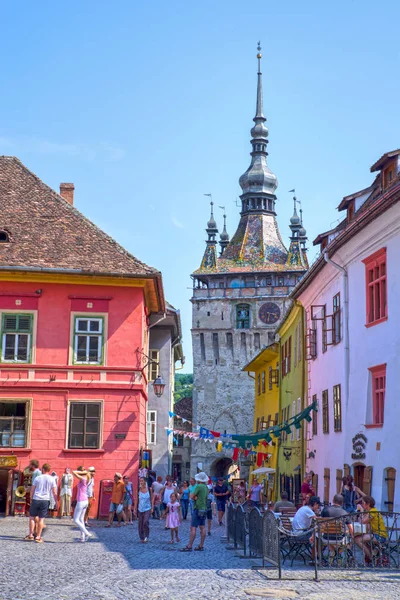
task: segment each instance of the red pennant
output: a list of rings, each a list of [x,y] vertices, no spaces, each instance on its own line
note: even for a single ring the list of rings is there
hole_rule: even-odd
[[[234,448],[232,458],[233,461],[236,461],[238,459],[239,453],[239,448]]]
[[[267,447],[268,444],[267,443],[265,440],[262,440],[261,443],[264,447]]]
[[[263,458],[264,457],[263,453],[258,452],[257,455],[257,466],[260,467],[262,466]]]
[[[244,454],[246,458],[249,454],[250,450],[245,450],[244,453]]]
[[[220,437],[221,433],[220,435],[220,432],[211,431],[210,429],[210,433],[216,438]]]

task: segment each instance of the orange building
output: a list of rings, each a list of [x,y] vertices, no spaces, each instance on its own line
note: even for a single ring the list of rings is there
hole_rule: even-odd
[[[146,450],[146,419],[148,334],[149,314],[165,312],[161,273],[139,261],[76,210],[73,205],[73,184],[60,184],[60,196],[32,173],[15,157],[0,157],[0,508],[0,513],[13,513],[16,487],[22,482],[22,472],[32,458],[49,463],[60,479],[65,467],[92,466],[96,468],[95,497],[99,497],[99,480],[109,480],[117,470],[136,478],[141,451]]]

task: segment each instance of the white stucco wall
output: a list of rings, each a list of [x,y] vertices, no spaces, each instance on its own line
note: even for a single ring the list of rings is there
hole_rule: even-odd
[[[321,351],[322,335],[320,322],[318,325],[318,357],[309,362],[309,400],[316,393],[320,407],[318,418],[318,435],[308,441],[308,452],[316,450],[314,459],[307,459],[307,468],[315,471],[319,477],[319,494],[323,496],[324,468],[331,468],[329,498],[336,492],[336,469],[342,469],[345,463],[350,464],[352,474],[357,463],[373,467],[371,493],[378,507],[385,511],[387,498],[386,469],[390,467],[397,469],[394,510],[400,511],[400,437],[398,429],[400,421],[400,380],[398,376],[400,364],[400,315],[398,309],[400,302],[400,205],[395,205],[355,236],[331,258],[347,269],[349,284],[349,394],[347,403],[345,396],[345,355],[343,339],[337,346],[330,346],[324,355]],[[388,321],[366,328],[365,264],[361,261],[383,247],[387,250],[387,275]],[[327,304],[327,313],[331,313],[332,297],[340,290],[342,311],[342,334],[344,325],[343,310],[344,303],[343,284],[343,275],[330,265],[326,265],[299,298],[308,312],[311,305]],[[387,363],[385,408],[383,428],[366,428],[371,408],[372,394],[369,367]],[[333,432],[333,385],[342,384],[342,433]],[[350,458],[353,452],[352,439],[358,433],[363,433],[367,439],[365,459],[357,461]],[[322,392],[325,388],[329,390],[330,434],[322,434]]]

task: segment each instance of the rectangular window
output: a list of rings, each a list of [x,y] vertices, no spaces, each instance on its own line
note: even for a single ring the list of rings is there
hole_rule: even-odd
[[[233,358],[234,353],[233,348],[233,337],[232,333],[227,333],[226,335],[226,339],[227,347]]]
[[[323,433],[329,433],[329,413],[328,394],[328,390],[324,390],[322,393],[322,413],[323,429]]]
[[[318,434],[318,421],[317,419],[318,415],[318,411],[312,411],[312,432],[313,436],[319,435]],[[313,403],[317,401],[317,396],[315,393],[312,397],[312,399]]]
[[[219,362],[219,340],[218,333],[213,333],[212,336],[213,345],[213,349],[215,364],[218,364]]]
[[[148,367],[148,381],[150,382],[154,382],[154,380],[158,377],[159,373],[159,350],[150,349],[149,351],[149,355],[150,361]]]
[[[31,362],[32,329],[33,323],[33,315],[14,313],[9,314],[3,314],[2,323],[2,362],[20,362],[27,363]]]
[[[205,344],[204,333],[200,333],[200,345],[201,357],[201,361],[204,363],[206,359]]]
[[[384,409],[386,385],[386,364],[376,366],[369,369],[372,377],[372,424],[377,425],[382,425],[384,422]]]
[[[157,411],[152,410],[148,410],[150,411],[147,411],[147,443],[150,444],[156,444],[156,440],[157,438],[156,434],[157,418]]]
[[[82,317],[76,316],[74,326],[74,362],[78,364],[103,364],[103,326],[104,322],[103,318]]]
[[[333,386],[333,398],[334,420],[334,431],[339,433],[342,429],[342,420],[341,397],[341,384]]]
[[[295,416],[296,410],[296,400],[292,401],[291,410],[291,415],[289,415],[293,418]],[[290,440],[293,441],[294,441],[295,437],[294,436],[294,430],[295,428],[293,424],[291,428]]]
[[[254,333],[254,346],[255,350],[260,350],[260,333]]]
[[[239,329],[248,329],[250,326],[250,306],[247,304],[239,304],[236,308],[236,327]]]
[[[291,335],[282,346],[281,349],[282,376],[283,377],[284,377],[290,372],[291,368],[291,349],[292,343],[291,345],[292,340]]]
[[[27,432],[28,410],[28,403],[16,400],[12,402],[0,402],[0,447],[27,447]]]
[[[175,435],[173,441],[173,447],[183,447],[184,437],[183,435]]]
[[[332,340],[334,345],[338,344],[341,340],[341,313],[340,296],[340,292],[333,297],[333,311],[332,326],[333,324]]]
[[[78,402],[70,402],[70,409],[69,432],[69,449],[80,448],[95,449],[100,447],[100,428],[101,404],[93,402],[88,403]]]
[[[362,261],[365,265],[366,281],[366,325],[372,325],[379,323],[387,318],[387,285],[386,262],[386,248],[382,248],[369,257]]]
[[[266,374],[264,370],[262,373],[262,393],[265,393],[266,389]]]
[[[257,394],[260,395],[261,393],[261,376],[259,373],[257,376]]]

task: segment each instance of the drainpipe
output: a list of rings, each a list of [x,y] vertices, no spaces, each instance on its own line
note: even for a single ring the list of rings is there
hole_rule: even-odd
[[[345,363],[345,403],[346,409],[348,408],[349,398],[349,378],[350,366],[349,343],[349,298],[348,277],[348,273],[346,269],[329,258],[327,249],[323,254],[325,261],[332,266],[343,273],[344,293],[344,308],[343,312],[344,316],[343,333],[344,341]]]

